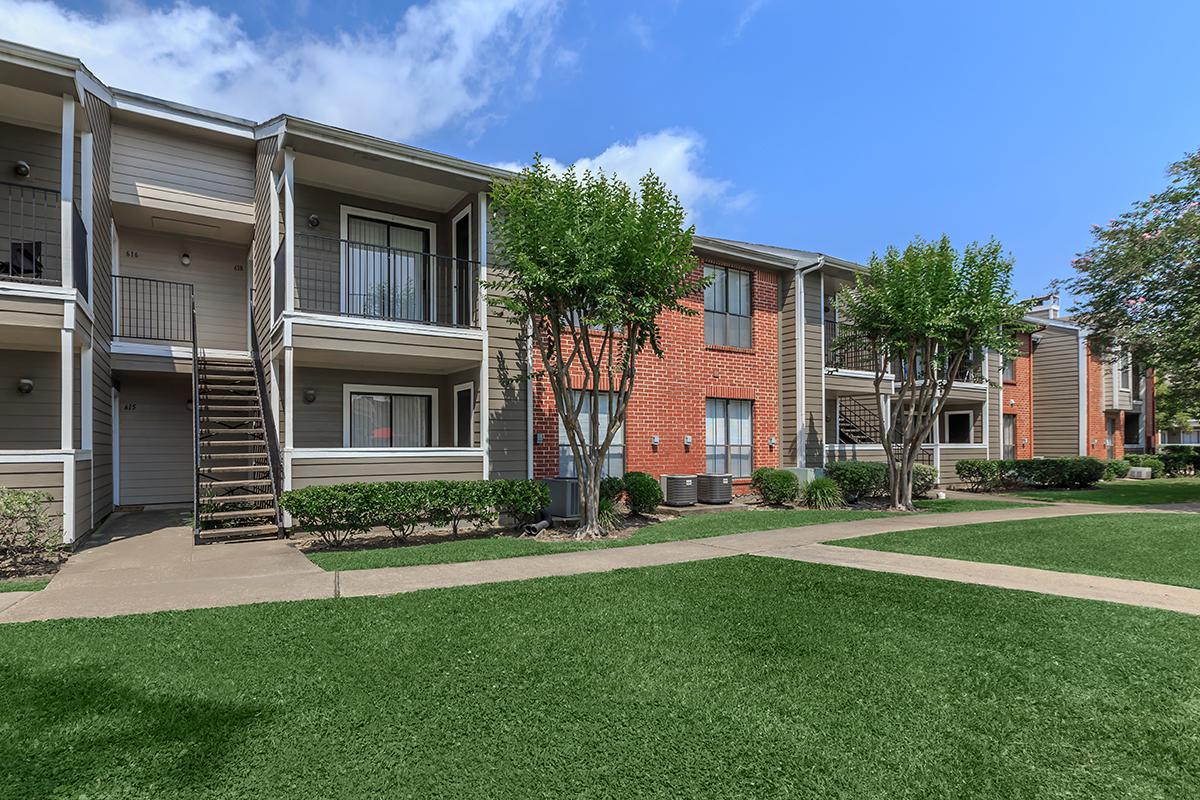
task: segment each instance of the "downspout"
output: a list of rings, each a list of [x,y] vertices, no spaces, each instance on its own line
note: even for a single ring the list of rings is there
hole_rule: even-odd
[[[820,255],[816,264],[798,272],[796,280],[798,284],[797,303],[797,323],[796,328],[797,346],[796,350],[797,388],[797,415],[796,426],[798,466],[804,469],[807,465],[806,446],[803,434],[805,427],[804,418],[805,410],[805,367],[806,361],[804,328],[806,323],[804,278],[811,272],[822,269],[825,264],[825,255]],[[821,352],[822,370],[824,354]],[[826,442],[821,442],[823,448]]]
[[[1088,456],[1089,443],[1088,439],[1089,433],[1088,429],[1089,425],[1088,414],[1089,410],[1088,387],[1088,373],[1087,338],[1085,330],[1080,329],[1078,333],[1079,357],[1079,456]]]

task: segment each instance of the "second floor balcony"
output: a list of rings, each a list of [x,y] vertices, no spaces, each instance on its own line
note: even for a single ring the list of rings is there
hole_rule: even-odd
[[[825,323],[825,344],[824,365],[825,369],[875,374],[877,359],[869,342],[855,335],[854,326],[827,319]],[[974,357],[961,362],[956,383],[979,384],[986,382],[983,358]],[[906,373],[903,365],[893,364],[889,372],[899,377]]]
[[[59,191],[26,184],[0,182],[0,280],[47,286],[62,286],[64,274],[63,256],[65,245],[69,243],[70,261],[66,266],[73,285],[86,301],[90,294],[87,263],[88,235],[78,207],[71,204],[70,222],[65,238],[63,232],[63,205]]]
[[[296,233],[295,238],[294,267],[295,309],[300,312],[383,321],[412,323],[455,328],[478,328],[479,265],[476,261],[323,235]],[[276,309],[282,305],[284,258],[282,248],[276,260]]]

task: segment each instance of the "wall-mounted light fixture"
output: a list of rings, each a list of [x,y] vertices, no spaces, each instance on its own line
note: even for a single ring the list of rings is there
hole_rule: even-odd
[[[775,436],[771,436],[768,440],[768,446],[773,449],[777,445],[777,440]]]
[[[34,383],[32,379],[26,378],[20,378],[17,383],[17,389],[20,394],[28,395],[34,390]]]
[[[31,171],[30,165],[25,160],[20,160],[14,163],[14,173],[17,177],[24,178],[28,177],[30,175]]]
[[[307,223],[310,228],[318,228],[320,224],[320,220],[317,214],[312,214],[307,218]]]
[[[538,445],[544,444],[545,440],[545,434],[541,433],[536,433],[534,436],[534,443]]]
[[[658,447],[660,443],[660,437],[657,435],[653,435],[651,438],[651,445],[654,447]]]
[[[180,255],[180,262],[184,267],[189,266],[191,262],[191,258],[189,253],[185,252]]]
[[[693,443],[693,437],[690,435],[684,435],[684,444],[685,448],[690,448]]]
[[[305,388],[302,394],[303,401],[307,404],[311,404],[315,401],[317,396],[315,390],[311,388]]]

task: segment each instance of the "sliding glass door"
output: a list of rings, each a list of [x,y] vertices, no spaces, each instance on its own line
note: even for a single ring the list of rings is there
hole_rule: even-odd
[[[416,321],[431,320],[432,262],[430,255],[430,233],[428,229],[358,216],[348,216],[345,249],[344,311],[349,315],[381,319]]]

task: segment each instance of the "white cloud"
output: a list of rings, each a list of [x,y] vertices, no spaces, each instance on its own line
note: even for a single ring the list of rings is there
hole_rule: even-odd
[[[76,12],[47,0],[0,0],[0,37],[79,57],[108,85],[258,120],[283,112],[398,139],[413,139],[481,111],[508,87],[523,88],[536,81],[559,16],[560,0],[431,0],[408,8],[394,24],[356,33],[342,32],[325,37],[292,32],[253,37],[235,14],[224,15],[206,6],[183,2],[164,9],[151,9],[136,3],[117,3],[101,13]]]
[[[692,131],[668,129],[654,133],[641,135],[631,143],[622,142],[614,143],[596,156],[580,158],[573,163],[577,170],[602,171],[613,174],[633,186],[648,170],[653,170],[680,199],[688,213],[690,222],[696,222],[705,210],[741,211],[749,206],[753,198],[750,192],[737,192],[730,181],[710,177],[704,174],[701,156],[704,145],[704,139]],[[561,171],[567,169],[567,163],[543,155],[543,160],[554,170]],[[524,165],[516,163],[504,163],[495,166],[516,171]]]
[[[744,30],[751,21],[766,4],[766,0],[751,0],[744,7],[735,24],[734,31],[734,38],[740,37]]]
[[[653,36],[649,25],[639,16],[635,14],[628,17],[626,23],[629,32],[637,42],[642,49],[648,50],[653,47]]]

